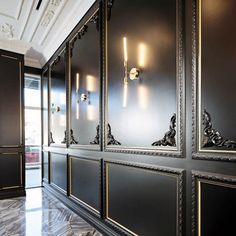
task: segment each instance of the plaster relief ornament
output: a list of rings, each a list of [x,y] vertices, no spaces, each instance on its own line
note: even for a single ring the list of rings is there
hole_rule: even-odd
[[[48,26],[54,15],[55,14],[54,11],[51,10],[47,12],[44,17],[41,23],[41,26],[46,27]]]
[[[12,39],[13,39],[14,35],[13,31],[14,33],[14,30],[13,25],[6,23],[4,23],[6,24],[1,27],[1,31],[7,38]]]
[[[63,0],[51,0],[51,5],[55,6],[59,6],[62,1]]]

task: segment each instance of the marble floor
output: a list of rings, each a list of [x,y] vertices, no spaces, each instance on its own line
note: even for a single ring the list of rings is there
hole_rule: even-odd
[[[27,189],[27,197],[22,197],[3,200],[0,200],[0,236],[103,236],[99,232],[81,218],[52,196],[44,192],[43,188],[35,188],[33,189]]]

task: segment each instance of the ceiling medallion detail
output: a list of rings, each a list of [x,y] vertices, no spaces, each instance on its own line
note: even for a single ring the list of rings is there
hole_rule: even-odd
[[[225,140],[219,132],[212,127],[211,118],[210,114],[205,110],[204,109],[203,116],[203,132],[204,130],[203,136],[204,134],[203,141],[203,147],[221,147],[232,148],[236,148],[236,141],[226,140]]]
[[[12,39],[13,39],[14,35],[13,31],[14,33],[14,30],[13,25],[6,23],[4,23],[6,24],[1,27],[1,32],[4,33],[7,38]]]
[[[175,128],[176,126],[176,115],[175,112],[171,118],[170,122],[169,131],[165,133],[164,137],[161,139],[152,143],[152,146],[176,146],[176,142],[175,138],[176,132]]]

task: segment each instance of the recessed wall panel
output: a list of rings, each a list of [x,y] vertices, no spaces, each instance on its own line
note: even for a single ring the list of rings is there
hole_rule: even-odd
[[[178,37],[177,11],[179,2],[175,0],[159,1],[149,1],[148,3],[144,0],[138,1],[132,0],[128,3],[124,0],[116,0],[108,11],[109,18],[108,23],[108,54],[107,52],[108,68],[108,136],[110,131],[114,139],[119,142],[110,142],[109,136],[107,142],[107,146],[116,145],[116,149],[120,146],[132,147],[157,148],[169,147],[176,148],[177,144],[175,130],[176,122],[173,122],[174,116],[177,112],[177,106],[178,96],[176,92],[176,86],[178,86]],[[173,140],[169,139],[170,142],[160,142],[170,128]],[[137,79],[135,79],[135,70],[131,68],[138,68],[139,74],[136,70]],[[160,140],[159,145],[151,145]]]
[[[215,152],[234,152],[236,149],[236,134],[234,129],[234,125],[236,113],[234,101],[235,101],[235,67],[234,62],[236,58],[235,52],[236,48],[235,43],[236,36],[234,23],[236,19],[235,13],[236,9],[236,2],[232,0],[227,1],[221,0],[194,0],[196,16],[194,23],[193,29],[197,29],[196,34],[196,45],[197,51],[194,52],[194,58],[197,62],[197,66],[195,71],[196,77],[196,84],[197,94],[193,94],[197,97],[198,110],[197,117],[199,132],[199,136],[196,135],[198,142],[198,150],[210,152],[212,150]],[[221,156],[219,159],[223,159]]]
[[[3,52],[0,57],[0,68],[2,76],[1,77],[1,81],[0,92],[1,96],[0,111],[1,116],[0,117],[0,146],[18,146],[22,145],[23,141],[22,139],[21,112],[22,101],[21,96],[21,78],[22,74],[21,70],[22,68],[21,63],[18,58],[6,55]]]
[[[0,189],[9,189],[13,188],[22,187],[23,185],[23,168],[22,164],[23,158],[21,153],[4,153],[0,154],[0,163],[1,161],[0,169],[0,178],[1,180],[0,185],[1,183]]]
[[[217,235],[215,236],[226,235],[236,235],[235,224],[235,213],[236,205],[235,201],[236,193],[235,176],[220,175],[213,173],[193,172],[193,183],[192,206],[194,207],[191,211],[195,214],[192,216],[193,221],[192,224],[192,232],[194,232],[194,235],[200,236]]]
[[[66,155],[54,153],[50,153],[50,162],[51,160],[50,166],[51,170],[50,175],[51,173],[50,179],[50,183],[54,184],[55,185],[61,189],[65,191],[67,191],[67,159]]]
[[[71,144],[90,145],[91,143],[98,146],[98,142],[93,143],[97,132],[96,128],[99,124],[99,85],[100,81],[99,68],[99,45],[98,10],[83,26],[71,41],[71,127],[75,140],[71,140]]]
[[[134,167],[110,163],[106,163],[106,218],[111,222],[136,235],[162,235],[169,236],[178,235],[179,199],[178,186],[178,175],[166,172],[159,172],[158,170],[154,170],[138,167]]]
[[[70,157],[71,173],[70,172],[71,186],[71,195],[75,197],[79,200],[86,204],[88,206],[96,211],[100,211],[101,207],[101,201],[100,197],[101,187],[101,167],[100,160],[94,160],[82,159],[75,157]]]
[[[66,71],[66,55],[65,48],[55,59],[51,65],[50,68],[51,71],[50,76],[50,82],[51,86],[50,95],[50,132],[51,130],[50,138],[49,140],[51,145],[61,145],[61,144],[65,145],[66,143],[65,137],[66,125],[66,77],[65,79],[66,74],[65,69]]]

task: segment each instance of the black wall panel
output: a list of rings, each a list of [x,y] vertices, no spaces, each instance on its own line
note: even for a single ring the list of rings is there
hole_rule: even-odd
[[[0,62],[0,67],[2,76],[1,77],[1,81],[0,92],[2,100],[0,103],[0,146],[20,146],[23,144],[22,135],[21,112],[22,100],[21,86],[22,86],[22,63],[17,56],[11,55],[11,56],[1,51]]]
[[[64,50],[59,53],[61,54],[57,56],[53,62],[50,67],[50,103],[50,116],[51,120],[50,125],[50,131],[52,132],[53,142],[52,139],[50,144],[62,145],[61,144],[65,145],[65,142],[63,142],[65,137],[66,125],[66,80],[65,76],[66,70],[66,51]]]
[[[3,153],[1,154],[0,155],[0,181],[1,179],[0,186],[0,190],[3,189],[9,189],[13,188],[15,189],[23,186],[23,179],[22,174],[23,176],[22,158],[22,154],[16,153]]]
[[[65,191],[67,191],[67,159],[66,155],[59,154],[55,153],[50,153],[50,169],[51,167],[50,176],[50,181],[53,185],[54,184],[61,189]]]
[[[25,195],[25,188],[24,143],[24,128],[23,124],[24,120],[24,113],[23,109],[24,105],[24,96],[23,92],[24,80],[24,56],[19,54],[3,50],[0,50],[0,101],[0,198],[2,198]]]
[[[193,171],[192,175],[194,180],[193,185],[193,189],[192,202],[195,203],[193,212],[194,226],[193,231],[194,235],[203,236],[214,235],[218,236],[223,235],[236,235],[234,219],[236,206],[235,202],[236,192],[235,177],[216,174],[214,173],[206,173]]]
[[[236,116],[236,111],[234,108],[234,102],[236,98],[235,91],[235,66],[234,61],[236,60],[236,56],[234,52],[236,49],[235,41],[236,39],[236,35],[234,23],[236,19],[235,10],[236,12],[236,5],[234,0],[230,0],[226,1],[222,0],[205,0],[201,2],[201,27],[201,73],[202,89],[201,87],[202,95],[202,110],[206,109],[211,115],[214,128],[218,130],[222,135],[222,136],[231,140],[236,140],[236,134],[233,128],[234,124],[234,119],[231,118]],[[222,89],[222,84],[225,87]]]
[[[101,164],[99,160],[95,160],[83,159],[75,157],[70,157],[71,173],[70,172],[71,189],[70,194],[94,209],[99,212],[101,211],[101,200],[100,196],[101,190]]]
[[[81,146],[73,145],[44,147],[44,151],[51,152],[50,170],[53,184],[69,192],[70,196],[61,195],[45,181],[44,185],[50,189],[80,214],[95,224],[106,235],[128,235],[189,236],[234,235],[235,231],[233,227],[236,167],[235,162],[234,95],[235,28],[234,23],[236,3],[231,0],[186,0],[182,1],[166,0],[129,0],[105,0],[96,2],[46,65],[44,70],[55,62],[65,47],[72,57],[67,54],[66,61],[56,63],[56,70],[52,72],[52,88],[49,92],[63,92],[65,96],[65,82],[68,89],[66,96],[67,104],[66,120],[68,136],[71,127]],[[96,122],[89,122],[85,115],[86,103],[80,103],[81,120],[76,121],[75,77],[78,70],[92,71],[99,65],[98,78],[101,83],[96,95],[100,102],[100,128],[95,130]],[[128,67],[138,67],[139,43],[146,43],[147,66],[142,70],[139,81],[129,81],[127,107],[122,107],[124,74],[124,56],[122,39],[125,35],[127,39],[128,51]],[[176,112],[176,147],[152,147],[151,142],[160,139],[171,130],[170,117]],[[61,134],[56,139],[58,145],[63,140],[65,127],[58,122],[56,133]],[[213,145],[209,147],[201,147],[207,133]],[[88,144],[95,135],[101,151]],[[108,135],[110,141],[119,141],[122,145],[106,145]],[[86,92],[86,85],[81,75],[81,93]],[[111,133],[107,134],[107,123],[111,124]],[[99,34],[100,52],[97,51],[97,38]],[[64,78],[58,83],[53,80],[57,77]],[[67,168],[67,154],[71,159]],[[184,75],[184,81],[180,82],[180,75]],[[91,208],[98,210],[100,214],[96,214]],[[91,16],[93,21],[91,30],[90,24]],[[181,15],[185,17],[181,25]],[[63,72],[61,77],[55,72]],[[203,112],[205,108],[210,117]],[[222,146],[214,145],[223,142]],[[99,15],[95,14],[99,7]],[[49,114],[52,122],[51,110]]]
[[[234,218],[235,220],[235,215],[236,205],[235,201],[236,197],[236,190],[234,186],[233,187],[217,185],[217,183],[201,183],[201,203],[202,201],[201,208],[201,236],[216,235],[214,236],[227,235],[236,235],[235,223]]]
[[[100,100],[99,95],[99,87],[99,31],[97,27],[97,21],[89,20],[86,26],[86,32],[79,38],[76,36],[72,39],[71,44],[72,49],[71,52],[71,121],[71,128],[73,131],[75,139],[80,145],[89,145],[93,141],[96,134],[96,128],[99,123],[99,104]],[[87,96],[86,100],[80,99],[83,94]],[[85,29],[83,27],[78,33],[78,34]],[[95,13],[95,17],[98,15]]]
[[[107,213],[107,218],[123,226],[138,235],[162,235],[169,236],[177,234],[178,214],[178,176],[164,172],[160,172],[152,170],[106,163],[106,183],[107,201],[106,205]],[[168,222],[168,227],[166,227],[166,222]]]
[[[178,30],[176,12],[178,1],[174,0],[163,0],[159,1],[153,0],[147,2],[145,1],[129,0],[128,5],[126,0],[114,1],[111,10],[111,14],[108,23],[108,50],[107,54],[108,62],[108,122],[112,128],[112,132],[115,137],[122,145],[132,147],[143,147],[152,148],[151,144],[155,141],[160,140],[168,129],[170,120],[173,114],[177,112],[177,100],[176,87],[178,83],[178,71],[176,70],[178,63],[176,54],[178,49]],[[124,52],[123,37],[126,37],[127,45],[128,67],[128,74],[133,67],[141,69],[140,79],[135,81],[128,78],[126,105],[124,107],[125,91],[124,78],[125,74],[124,61]]]

